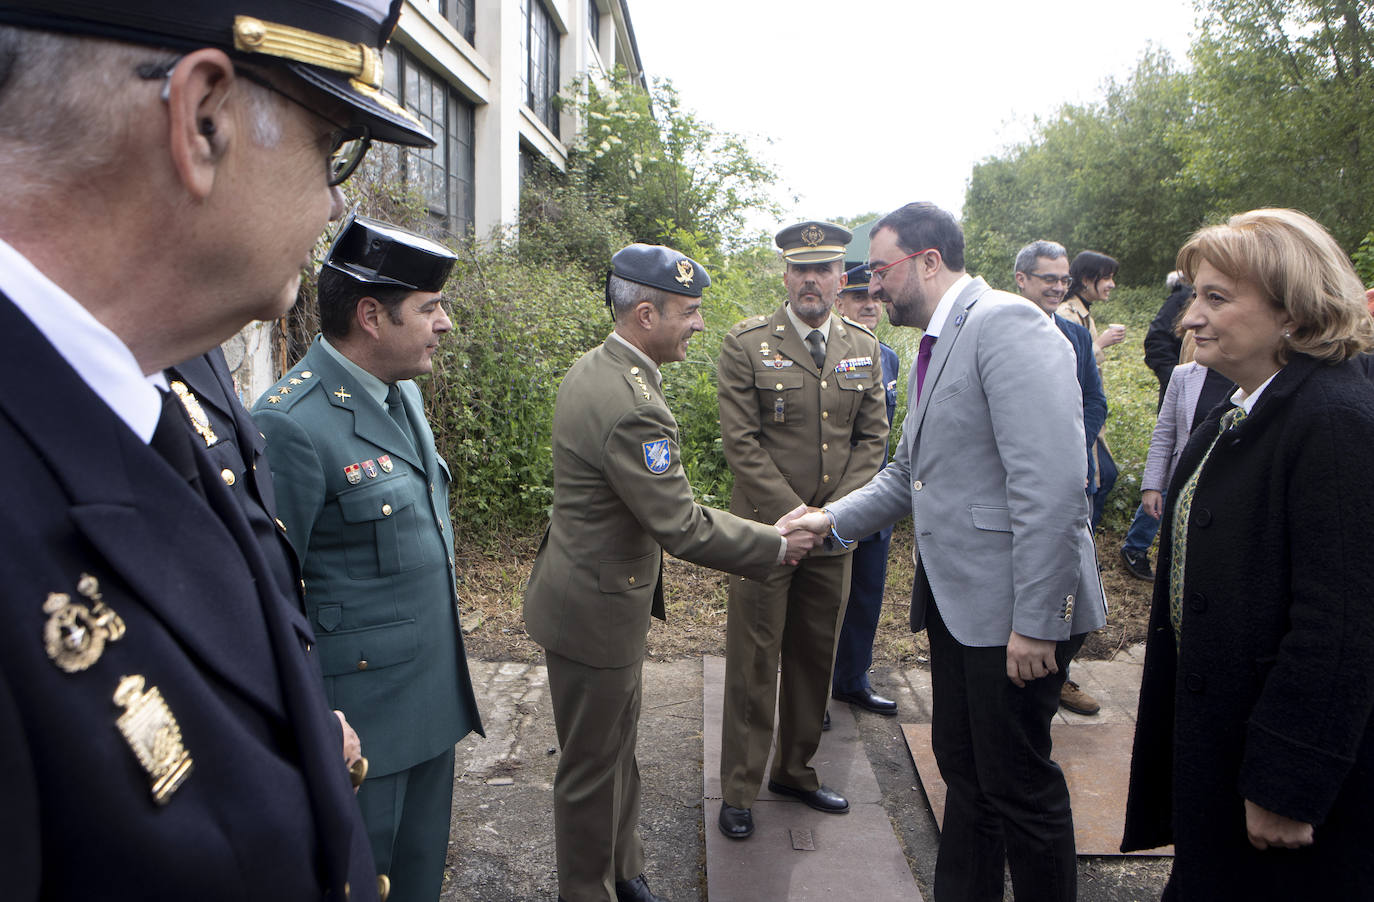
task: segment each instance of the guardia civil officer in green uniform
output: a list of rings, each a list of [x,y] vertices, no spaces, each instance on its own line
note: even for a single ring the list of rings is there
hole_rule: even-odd
[[[524,612],[528,633],[546,650],[549,684],[561,754],[555,782],[555,825],[560,898],[569,902],[655,902],[643,873],[643,848],[638,832],[640,786],[635,751],[641,695],[641,667],[651,615],[663,618],[662,553],[718,569],[761,576],[805,553],[815,540],[796,533],[781,537],[792,509],[774,525],[755,524],[696,504],[679,457],[677,424],[664,400],[659,369],[663,363],[684,359],[689,338],[704,327],[699,310],[709,276],[697,262],[668,247],[633,244],[614,255],[606,289],[616,326],[605,342],[583,355],[566,374],[557,396],[552,438],[555,492],[550,526],[538,553],[525,595]]]
[[[724,339],[718,362],[718,394],[723,451],[734,475],[731,512],[768,523],[799,504],[822,506],[865,484],[883,464],[888,429],[878,340],[864,327],[833,314],[834,301],[845,282],[842,260],[852,233],[831,223],[807,221],[780,230],[775,239],[782,252],[787,300],[769,316],[754,316],[735,325]],[[725,836],[743,840],[754,832],[751,807],[759,792],[773,739],[776,704],[778,743],[767,788],[827,812],[846,813],[848,800],[822,784],[809,762],[818,747],[830,686],[833,655],[850,583],[851,549],[815,550],[795,568],[778,567],[758,578],[730,581],[721,764],[723,803],[718,823]]]
[[[361,216],[344,224],[321,270],[318,285],[322,331],[301,361],[254,405],[254,418],[266,437],[279,514],[302,568],[307,616],[314,631],[330,706],[342,710],[361,738],[371,767],[358,795],[379,871],[390,876],[392,902],[434,902],[439,894],[449,833],[455,742],[481,727],[461,641],[448,504],[449,470],[437,451],[413,377],[431,370],[431,356],[450,325],[439,296],[456,257],[429,239]]]

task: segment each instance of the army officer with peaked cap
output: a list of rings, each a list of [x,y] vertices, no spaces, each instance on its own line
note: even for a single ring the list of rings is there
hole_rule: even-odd
[[[699,263],[668,247],[633,244],[614,255],[606,289],[616,326],[605,342],[583,355],[566,374],[557,397],[552,435],[555,493],[551,522],[536,559],[525,595],[524,612],[528,632],[546,651],[550,689],[561,754],[555,782],[555,826],[560,897],[568,902],[655,902],[642,872],[644,857],[638,828],[640,786],[635,751],[641,695],[641,670],[650,615],[663,618],[662,552],[717,569],[759,576],[803,554],[813,544],[794,533],[783,538],[787,514],[776,524],[757,524],[696,504],[679,456],[677,424],[664,399],[659,368],[665,363],[684,359],[689,339],[704,328],[700,311],[702,291],[711,281]]]
[[[718,363],[718,394],[723,451],[734,475],[731,512],[767,523],[798,504],[821,506],[864,484],[883,465],[888,435],[879,345],[868,329],[834,315],[832,308],[845,281],[842,260],[852,233],[832,223],[807,221],[784,228],[775,236],[785,264],[783,282],[788,298],[769,315],[751,317],[735,325],[723,341]],[[721,758],[722,806],[718,824],[727,837],[744,840],[753,833],[752,805],[762,786],[777,714],[777,744],[767,789],[831,814],[848,811],[847,799],[822,784],[810,761],[819,745],[836,640],[850,583],[851,552],[814,552],[793,569],[776,568],[759,578],[730,581]]]
[[[318,276],[321,332],[301,361],[254,405],[254,416],[267,440],[279,512],[304,572],[306,612],[314,631],[330,704],[343,711],[358,733],[371,766],[358,796],[379,870],[390,877],[392,900],[434,902],[440,890],[449,833],[455,743],[481,726],[460,635],[448,499],[449,472],[436,447],[413,377],[429,371],[440,337],[451,328],[439,296],[456,257],[429,239],[361,216],[344,224]]]
[[[206,353],[254,318],[275,319],[295,300],[300,270],[328,220],[343,212],[342,183],[374,139],[421,146],[434,143],[418,122],[381,94],[381,50],[400,12],[401,0],[6,0],[0,7],[0,434],[6,473],[0,496],[0,732],[0,864],[6,900],[376,900],[378,880],[340,750],[340,726],[325,700],[313,635],[294,601],[279,590],[262,547],[200,437],[192,435],[162,370]]]

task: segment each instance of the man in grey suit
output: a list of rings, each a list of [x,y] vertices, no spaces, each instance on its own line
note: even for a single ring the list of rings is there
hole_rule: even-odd
[[[1075,849],[1068,791],[1061,771],[1051,759],[1050,723],[1058,705],[1063,670],[1087,633],[1105,623],[1105,607],[1087,520],[1085,438],[1072,347],[1036,306],[963,273],[964,241],[954,217],[930,204],[917,202],[883,217],[870,236],[871,293],[886,304],[890,322],[926,330],[909,384],[909,409],[895,460],[862,488],[796,523],[844,542],[872,533],[910,513],[913,517],[917,567],[911,610],[912,629],[927,629],[931,648],[934,751],[948,789],[934,898],[1001,900],[1003,861],[1009,862],[1016,899],[1073,900],[1076,893]]]

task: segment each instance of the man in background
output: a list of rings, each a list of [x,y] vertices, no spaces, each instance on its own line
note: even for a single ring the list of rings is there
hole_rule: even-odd
[[[852,551],[850,590],[837,643],[832,684],[832,698],[888,717],[897,714],[897,703],[873,691],[869,678],[875,636],[882,609],[891,532],[888,527],[860,540]],[[845,283],[836,300],[835,311],[842,317],[875,332],[881,316],[879,301],[869,295],[869,276],[867,266],[862,264],[845,272]],[[895,411],[900,366],[896,350],[879,341],[887,422],[890,429]]]

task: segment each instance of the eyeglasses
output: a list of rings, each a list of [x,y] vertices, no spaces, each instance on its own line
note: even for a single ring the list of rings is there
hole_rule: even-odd
[[[1030,272],[1026,274],[1043,281],[1048,285],[1060,284],[1067,288],[1073,281],[1072,276],[1047,273],[1038,273]]]
[[[884,273],[904,261],[936,249],[937,248],[931,247],[911,253],[895,261],[875,267],[869,262],[870,276],[870,284],[882,280]]]
[[[356,169],[368,151],[371,141],[371,129],[364,125],[343,125],[324,115],[295,97],[279,88],[264,77],[250,70],[236,65],[234,69],[236,75],[270,92],[282,97],[335,127],[335,131],[331,133],[327,181],[329,187],[337,186],[346,180]],[[182,57],[178,56],[162,64],[145,64],[138,67],[136,71],[140,78],[148,80],[165,79],[160,98],[165,102],[169,99],[170,76]]]

